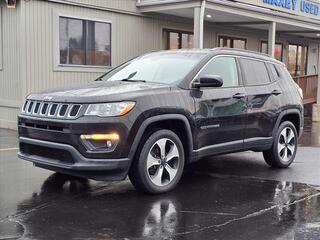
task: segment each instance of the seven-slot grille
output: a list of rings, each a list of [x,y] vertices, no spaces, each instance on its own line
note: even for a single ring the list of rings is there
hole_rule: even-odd
[[[27,114],[28,115],[41,117],[56,118],[62,118],[73,119],[78,117],[80,110],[83,106],[80,104],[70,104],[64,103],[48,102],[31,100],[27,100],[24,105],[22,111],[23,114]]]

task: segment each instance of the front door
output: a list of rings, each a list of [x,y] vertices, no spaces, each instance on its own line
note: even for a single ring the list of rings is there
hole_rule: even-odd
[[[221,153],[222,152],[242,150],[246,116],[246,95],[245,90],[242,86],[238,71],[238,66],[235,58],[230,56],[217,56],[210,60],[210,61],[200,73],[197,78],[198,79],[204,75],[219,75],[223,80],[223,86],[215,88],[202,88],[199,90],[194,90],[194,96],[196,107],[196,126],[198,135],[197,150],[198,156],[202,156]]]

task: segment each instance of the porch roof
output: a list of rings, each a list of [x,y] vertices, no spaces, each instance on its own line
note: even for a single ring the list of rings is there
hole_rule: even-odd
[[[206,0],[205,11],[205,21],[215,23],[222,26],[224,25],[245,27],[262,30],[268,30],[270,22],[277,22],[277,32],[301,36],[318,40],[320,39],[320,18],[308,17],[303,14],[298,15],[296,11],[291,13],[286,8],[285,10],[272,8],[267,8],[268,4],[264,7],[260,4],[254,5],[253,2],[261,2],[263,1],[251,0],[244,1],[242,0],[235,1],[225,0]],[[150,12],[154,12],[194,19],[194,8],[201,6],[201,0],[137,0],[137,7],[144,13]]]

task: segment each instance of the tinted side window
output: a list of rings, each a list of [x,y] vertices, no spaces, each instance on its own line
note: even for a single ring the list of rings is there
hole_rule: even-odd
[[[236,62],[235,58],[231,57],[217,57],[213,59],[212,59],[201,72],[199,76],[200,77],[204,75],[219,75],[223,80],[223,86],[221,87],[227,87],[238,86],[239,84],[238,74]]]
[[[239,58],[241,59],[239,59],[242,71],[244,75],[245,84],[248,85],[261,85],[270,83],[269,75],[264,62],[250,59]]]
[[[269,72],[271,75],[270,77],[274,80],[277,80],[280,76],[274,64],[268,63],[267,64],[267,65]]]

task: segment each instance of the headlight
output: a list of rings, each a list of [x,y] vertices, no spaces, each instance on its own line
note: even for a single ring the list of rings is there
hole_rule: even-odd
[[[90,104],[87,109],[85,113],[85,115],[96,116],[104,117],[121,116],[125,115],[133,109],[135,105],[135,102],[117,102],[113,103],[108,103],[94,104]]]

